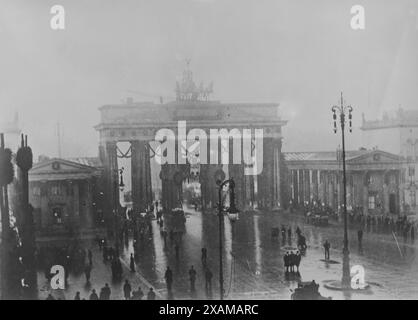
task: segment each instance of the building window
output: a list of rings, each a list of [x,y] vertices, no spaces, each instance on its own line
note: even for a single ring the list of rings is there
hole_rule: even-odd
[[[51,194],[52,195],[57,196],[62,194],[61,186],[59,184],[55,184],[53,185],[52,185],[50,190]]]
[[[368,208],[371,209],[375,209],[376,207],[376,197],[373,195],[369,195],[368,200]]]

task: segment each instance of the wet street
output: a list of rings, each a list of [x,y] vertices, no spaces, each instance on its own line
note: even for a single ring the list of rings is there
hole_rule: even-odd
[[[330,296],[335,299],[418,299],[418,263],[416,257],[417,244],[399,238],[397,243],[393,235],[388,234],[364,233],[362,250],[358,247],[357,230],[349,230],[350,266],[361,265],[365,268],[365,281],[371,285],[368,290],[344,292],[326,289],[323,285],[332,280],[340,280],[342,276],[342,248],[343,230],[341,226],[316,227],[305,223],[305,219],[301,215],[262,212],[255,214],[240,214],[240,219],[232,224],[225,216],[223,249],[224,265],[224,288],[227,299],[290,299],[291,292],[297,285],[297,277],[285,277],[283,262],[284,247],[289,245],[288,241],[284,245],[280,236],[276,239],[271,238],[271,227],[292,226],[292,246],[296,246],[296,229],[298,225],[307,240],[308,249],[300,264],[300,281],[315,281],[320,284],[320,293],[324,296]],[[166,247],[156,221],[152,222],[153,233],[139,247],[135,274],[129,271],[129,256],[133,251],[132,240],[126,243],[121,257],[124,269],[123,279],[129,279],[134,290],[140,285],[145,295],[151,286],[155,289],[158,299],[202,299],[219,298],[219,262],[218,219],[215,213],[203,213],[187,208],[186,232],[181,241],[179,256],[177,260],[173,243],[168,238]],[[112,292],[111,299],[123,299],[123,283],[115,283],[111,281],[110,263],[104,264],[98,246],[92,243],[93,261],[91,285],[86,287],[84,274],[70,276],[66,290],[53,290],[53,296],[72,300],[76,291],[81,291],[81,297],[88,298],[89,291],[94,288],[98,291],[107,283],[111,284]],[[213,274],[211,292],[206,292],[201,255],[201,247],[206,247],[208,254],[208,266]],[[173,296],[168,296],[163,274],[168,266],[173,270]],[[43,273],[38,274],[39,298],[44,299],[50,290]],[[337,263],[327,263],[320,260],[324,258],[322,243],[327,239],[331,244],[331,259]],[[192,264],[197,272],[196,291],[191,294],[188,270]]]

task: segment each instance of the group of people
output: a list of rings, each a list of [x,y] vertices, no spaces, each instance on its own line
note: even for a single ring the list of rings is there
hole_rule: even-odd
[[[288,250],[290,251],[286,251],[285,255],[283,257],[285,269],[286,274],[287,273],[291,272],[289,273],[299,272],[299,267],[301,260],[301,254],[299,250],[294,251],[292,250]]]
[[[348,217],[349,227],[355,227],[366,230],[366,232],[385,233],[395,233],[398,235],[402,236],[405,241],[409,238],[413,241],[415,240],[415,226],[413,222],[409,221],[406,215],[400,216],[395,217],[387,215],[364,215],[361,210],[354,210],[349,213]]]

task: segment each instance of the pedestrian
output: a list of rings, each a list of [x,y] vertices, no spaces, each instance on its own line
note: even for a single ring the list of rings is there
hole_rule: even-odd
[[[89,263],[87,266],[86,264],[84,271],[86,279],[86,283],[90,283],[91,270],[91,266]]]
[[[105,289],[106,288],[102,287],[99,294],[99,300],[106,300],[106,294]]]
[[[104,293],[104,297],[105,299],[103,300],[110,300],[111,292],[111,290],[108,284],[109,283],[106,283],[104,288],[103,289]]]
[[[205,267],[207,259],[207,250],[205,247],[201,249],[201,259],[202,263]]]
[[[362,247],[363,231],[364,230],[359,229],[357,233],[358,239],[358,243],[359,247]]]
[[[75,296],[74,299],[75,300],[81,300],[80,297],[80,293],[81,292],[77,291]]]
[[[128,280],[125,280],[125,283],[123,287],[124,295],[125,300],[130,300],[131,298],[131,291],[132,289],[130,284]]]
[[[97,294],[95,289],[92,289],[92,292],[89,297],[89,300],[99,300],[99,298]]]
[[[289,253],[287,250],[285,254],[283,257],[284,264],[285,268],[285,272],[288,273],[289,271],[289,260],[290,258]]]
[[[165,274],[165,278],[167,287],[167,289],[170,293],[172,289],[172,285],[173,277],[172,272],[170,268],[171,267],[167,267]]]
[[[147,296],[147,300],[155,300],[156,296],[154,291],[153,288],[150,288],[148,293]]]
[[[135,272],[135,262],[133,254],[131,252],[130,257],[130,270],[131,272]]]
[[[211,283],[213,275],[209,268],[206,268],[205,275],[205,287],[207,291],[211,291],[212,289],[212,283]]]
[[[296,251],[295,260],[296,271],[299,273],[299,268],[301,260],[301,253],[298,251]]]
[[[324,244],[323,245],[323,246],[325,250],[325,260],[329,260],[330,258],[330,244],[328,240],[326,240]]]
[[[190,285],[191,291],[193,292],[195,291],[195,287],[196,275],[197,274],[193,266],[194,265],[192,265],[189,271]]]

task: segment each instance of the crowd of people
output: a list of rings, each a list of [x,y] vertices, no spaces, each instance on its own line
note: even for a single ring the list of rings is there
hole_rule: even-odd
[[[399,236],[402,236],[406,242],[408,238],[414,241],[415,239],[415,222],[409,221],[406,215],[391,216],[389,215],[364,215],[361,209],[355,209],[349,213],[348,217],[349,227],[354,228],[365,230],[366,232],[383,233],[394,233]]]
[[[348,224],[350,228],[355,228],[369,232],[388,234],[394,233],[395,234],[402,237],[406,241],[410,238],[413,242],[415,239],[416,223],[407,219],[407,215],[373,214],[364,214],[364,211],[362,207],[356,207],[348,209]],[[337,220],[343,217],[330,207],[324,204],[319,200],[303,204],[303,210],[306,215],[310,214],[316,215],[333,217]]]

